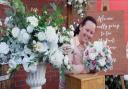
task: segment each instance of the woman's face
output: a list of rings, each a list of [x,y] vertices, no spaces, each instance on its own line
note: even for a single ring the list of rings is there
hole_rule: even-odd
[[[84,44],[91,40],[93,36],[93,35],[95,32],[96,26],[94,22],[93,24],[93,22],[88,20],[88,22],[87,20],[84,26],[80,26],[80,30],[79,37],[80,43]]]

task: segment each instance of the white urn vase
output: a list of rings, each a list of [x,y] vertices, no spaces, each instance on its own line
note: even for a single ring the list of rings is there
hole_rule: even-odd
[[[45,74],[46,72],[46,64],[42,63],[41,63],[37,65],[37,71],[33,72],[28,72],[27,75],[26,83],[30,86],[30,89],[42,89],[42,84],[43,86],[46,82]]]

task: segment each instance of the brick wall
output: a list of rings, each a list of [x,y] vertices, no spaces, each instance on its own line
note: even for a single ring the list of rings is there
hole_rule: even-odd
[[[124,15],[125,21],[125,38],[128,42],[128,24],[127,26],[128,22],[128,1],[126,0],[110,0],[110,10],[124,10],[125,12],[125,17]],[[59,74],[57,70],[55,70],[49,65],[48,64],[46,76],[47,81],[45,85],[44,84],[43,89],[58,89],[59,78]],[[23,69],[22,67],[20,70],[20,72],[19,70],[13,78],[12,81],[12,89],[29,89],[29,87],[27,86],[25,81],[26,77],[26,73]],[[42,5],[48,4],[50,2],[56,1],[57,4],[61,3],[62,0],[23,0],[29,10],[31,9],[31,7],[35,8],[39,8],[40,11],[42,7]],[[3,14],[4,11],[4,10],[5,9],[1,8],[2,7],[4,7],[0,5],[0,14],[0,18],[4,18],[5,16],[4,12]],[[96,8],[99,12],[100,10],[100,8],[101,0],[97,0],[97,8]],[[62,8],[64,6],[63,4]],[[65,9],[64,12],[65,14]]]

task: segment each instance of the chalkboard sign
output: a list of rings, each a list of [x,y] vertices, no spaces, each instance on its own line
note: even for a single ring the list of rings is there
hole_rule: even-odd
[[[115,74],[127,74],[128,72],[127,66],[128,64],[128,60],[126,58],[126,44],[124,38],[124,20],[123,11],[110,11],[108,12],[89,12],[88,15],[92,16],[96,19],[98,24],[97,25],[96,33],[95,33],[93,41],[96,40],[100,39],[103,40],[107,41],[107,42],[111,49],[112,53],[113,60],[115,60],[115,62],[112,70],[109,71],[105,73],[106,75]]]

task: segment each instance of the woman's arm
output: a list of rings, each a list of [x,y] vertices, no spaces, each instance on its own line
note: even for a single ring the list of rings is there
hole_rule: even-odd
[[[83,64],[72,64],[72,68],[71,73],[77,74],[82,73],[87,73],[85,69]]]
[[[83,73],[87,73],[87,71],[86,71],[83,63],[78,64],[74,63],[74,54],[71,54],[67,57],[69,57],[69,62],[72,68],[72,70],[67,73],[76,73],[74,74]]]

